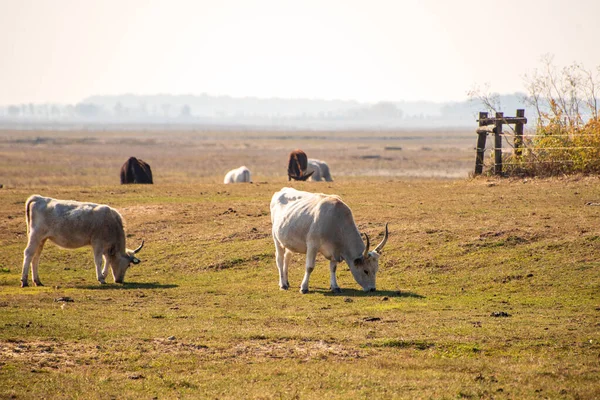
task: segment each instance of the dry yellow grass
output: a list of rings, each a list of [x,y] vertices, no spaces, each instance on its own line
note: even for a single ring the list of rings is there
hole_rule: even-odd
[[[371,176],[410,177],[467,177],[475,158],[471,149],[474,141],[472,133],[459,131],[411,132],[253,132],[161,132],[89,132],[85,131],[57,132],[0,131],[0,184],[10,187],[54,185],[109,185],[119,183],[120,166],[131,156],[142,158],[151,165],[156,183],[220,183],[228,170],[243,165],[249,166],[255,181],[271,181],[278,177],[285,177],[289,152],[296,148],[303,148],[310,157],[324,160],[329,163],[333,177]],[[403,150],[386,150],[386,147],[399,147]]]
[[[339,194],[350,205],[360,229],[378,241],[386,221],[390,221],[390,239],[382,257],[377,293],[363,293],[344,267],[337,272],[342,295],[329,293],[327,262],[319,256],[308,295],[298,293],[304,259],[295,255],[290,270],[290,291],[279,291],[270,230],[269,205],[271,194],[290,182],[265,168],[251,185],[222,185],[220,168],[194,175],[194,169],[157,168],[157,185],[117,185],[120,160],[105,160],[111,142],[84,156],[78,144],[52,145],[62,155],[59,174],[51,175],[43,152],[26,167],[32,176],[46,175],[45,182],[32,180],[18,171],[0,195],[0,398],[382,398],[599,398],[600,310],[600,207],[588,204],[600,203],[597,177],[544,180],[420,180],[389,177],[336,176],[333,183],[291,183],[301,189]],[[66,251],[48,243],[41,258],[40,275],[46,287],[19,288],[23,248],[26,243],[23,202],[33,192],[55,197],[107,203],[120,210],[126,220],[127,240],[134,245],[146,238],[141,264],[127,273],[125,285],[97,285],[90,249]],[[115,172],[94,182],[97,171],[72,178],[63,166],[69,157],[75,165],[90,163]],[[273,139],[274,154],[283,157],[284,173],[288,139]],[[3,147],[4,160],[21,158],[19,147]],[[233,144],[225,143],[222,158],[234,160]],[[193,154],[192,150],[163,147],[165,154]],[[159,155],[161,145],[151,151],[164,166],[171,157]],[[213,151],[212,163],[201,157],[198,162],[218,166],[219,152]],[[355,155],[374,149],[343,149]],[[54,301],[68,295],[74,302]],[[318,157],[330,161],[324,148]],[[282,169],[280,159],[272,167]],[[356,159],[368,164],[373,159]],[[123,159],[130,154],[121,149]]]

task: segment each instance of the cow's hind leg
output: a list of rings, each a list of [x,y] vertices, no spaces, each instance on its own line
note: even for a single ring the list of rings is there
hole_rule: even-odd
[[[341,293],[341,289],[338,285],[336,277],[337,263],[338,265],[337,261],[331,260],[330,263],[330,288],[332,292],[337,293]]]
[[[314,269],[316,260],[316,256],[318,251],[318,249],[309,245],[307,250],[306,257],[306,265],[305,274],[300,288],[300,292],[304,294],[308,293],[309,281],[310,276]]]
[[[30,265],[32,270],[32,276],[33,274],[33,265],[32,263],[35,257],[39,247],[41,243],[34,234],[32,231],[30,234],[27,247],[24,251],[24,258],[22,272],[21,283],[21,287],[28,287],[28,276]],[[36,272],[37,274],[37,267]],[[34,278],[35,281],[35,275]],[[38,279],[39,282],[39,276]]]
[[[287,281],[287,275],[285,267],[284,261],[286,250],[275,238],[274,240],[275,244],[276,256],[276,262],[278,270],[279,276],[279,285],[280,289],[285,290],[289,289],[289,284]]]
[[[32,261],[31,267],[32,273],[32,277],[36,286],[43,286],[39,277],[38,269],[39,263],[41,257],[41,253],[43,249],[46,239],[45,239],[41,241],[41,242],[38,246],[36,251],[34,254]]]
[[[283,282],[285,283],[286,289],[290,286],[288,278],[289,264],[290,264],[293,252],[287,249],[286,250],[284,255],[283,272]]]

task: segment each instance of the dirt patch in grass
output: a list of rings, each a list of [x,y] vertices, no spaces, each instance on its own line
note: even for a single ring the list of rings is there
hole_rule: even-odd
[[[492,231],[481,233],[478,238],[468,243],[465,243],[461,245],[467,252],[474,251],[481,249],[486,249],[500,247],[510,247],[517,246],[534,242],[541,238],[539,234],[525,231],[516,227],[516,229],[497,231]]]

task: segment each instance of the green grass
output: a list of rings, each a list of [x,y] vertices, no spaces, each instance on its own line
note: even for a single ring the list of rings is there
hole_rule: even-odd
[[[290,291],[280,291],[270,230],[269,203],[271,195],[288,182],[226,187],[217,184],[75,187],[4,189],[0,198],[0,398],[264,398],[600,398],[600,252],[599,207],[584,205],[600,198],[597,178],[549,180],[457,181],[348,180],[326,184],[294,183],[297,188],[340,194],[351,207],[360,229],[378,241],[386,221],[390,222],[390,238],[381,259],[377,293],[362,293],[344,264],[337,271],[342,294],[329,293],[328,263],[320,257],[306,296],[297,292],[303,275],[303,256],[294,256],[290,270]],[[41,257],[40,274],[44,287],[19,288],[23,248],[26,241],[22,202],[34,192],[57,197],[107,203],[119,209],[125,217],[130,248],[144,238],[147,244],[139,255],[143,262],[128,271],[125,285],[96,283],[91,249],[67,251],[48,243]],[[54,301],[68,295],[74,302]]]

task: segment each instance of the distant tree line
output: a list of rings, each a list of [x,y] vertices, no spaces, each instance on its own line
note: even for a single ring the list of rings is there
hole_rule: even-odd
[[[334,100],[235,98],[226,96],[158,95],[145,96],[128,94],[116,96],[92,96],[76,104],[18,104],[0,107],[0,122],[7,123],[49,122],[66,123],[131,123],[152,124],[157,123],[246,125],[267,126],[331,127],[336,128],[350,127],[455,126],[472,126],[482,106],[469,101],[438,103],[433,102],[385,101],[374,103],[362,103],[354,101]],[[503,96],[507,104],[515,104],[519,96],[515,94]]]

